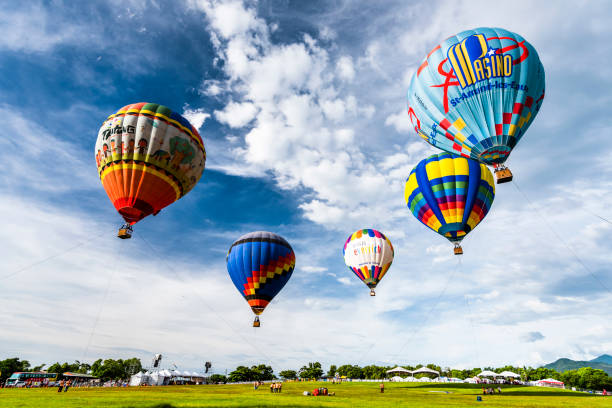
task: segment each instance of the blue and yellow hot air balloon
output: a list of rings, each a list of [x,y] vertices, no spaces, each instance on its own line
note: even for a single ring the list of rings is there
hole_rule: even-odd
[[[451,153],[474,159],[485,164],[495,166],[498,183],[512,181],[512,174],[504,165],[510,153],[537,115],[544,97],[545,83],[545,73],[535,48],[519,35],[500,28],[478,28],[460,33],[447,39],[429,53],[412,78],[408,94],[408,113],[417,134],[434,146]]]
[[[492,174],[486,166],[473,160],[447,153],[441,153],[429,157],[421,161],[411,172],[406,182],[404,195],[408,207],[415,217],[425,225],[455,244],[455,255],[463,254],[460,244],[461,240],[481,222],[490,210],[495,194],[495,187]]]
[[[295,266],[295,254],[289,243],[279,235],[270,232],[256,231],[242,236],[231,245],[226,259],[228,272],[235,286],[247,301],[255,315],[254,327],[260,327],[259,316],[290,279]]]

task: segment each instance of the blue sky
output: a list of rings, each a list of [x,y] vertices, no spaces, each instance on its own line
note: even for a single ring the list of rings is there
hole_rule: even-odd
[[[310,360],[330,364],[412,364],[432,362],[453,367],[546,363],[563,356],[586,360],[612,351],[610,242],[611,220],[612,149],[608,143],[612,79],[610,14],[606,2],[556,3],[554,8],[520,0],[502,12],[489,2],[417,2],[387,1],[371,6],[359,1],[312,2],[276,1],[188,1],[12,2],[0,12],[0,112],[4,125],[0,130],[0,278],[0,358],[16,356],[38,363],[138,356],[146,361],[159,351],[183,369],[197,369],[210,359],[218,373],[240,364],[271,363],[275,370],[299,367]],[[539,115],[509,160],[517,184],[500,185],[488,218],[465,240],[462,260],[453,257],[449,243],[414,220],[403,200],[403,184],[414,164],[435,151],[412,133],[404,101],[411,76],[429,50],[453,33],[481,26],[502,27],[521,34],[536,47],[546,70],[546,97]],[[100,123],[120,106],[139,101],[159,102],[181,112],[200,128],[208,154],[206,169],[197,187],[177,203],[139,223],[132,241],[119,241],[114,234],[121,221],[104,192],[96,172],[93,148]],[[224,263],[227,250],[236,237],[253,230],[269,230],[283,235],[296,250],[297,263],[292,279],[263,315],[261,329],[251,329],[251,312],[228,278]],[[349,233],[367,227],[382,230],[394,243],[396,259],[373,299],[343,263],[342,247]]]

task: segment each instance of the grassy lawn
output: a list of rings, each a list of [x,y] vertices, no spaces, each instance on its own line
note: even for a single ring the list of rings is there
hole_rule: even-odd
[[[272,394],[266,385],[254,391],[252,385],[218,385],[114,388],[72,388],[66,393],[57,394],[57,389],[0,389],[0,407],[59,407],[101,407],[105,408],[124,407],[166,408],[227,406],[290,407],[457,407],[463,406],[512,407],[612,407],[612,398],[568,391],[536,387],[507,386],[502,388],[502,395],[482,395],[483,402],[476,402],[476,396],[481,394],[481,387],[465,384],[407,383],[385,383],[385,394],[380,394],[377,383],[355,383],[333,384],[308,382],[310,383],[284,383],[282,394]],[[324,397],[303,396],[302,391],[311,390],[319,386],[325,386],[337,395]]]

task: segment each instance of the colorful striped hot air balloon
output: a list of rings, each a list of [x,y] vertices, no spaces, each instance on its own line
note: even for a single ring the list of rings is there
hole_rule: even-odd
[[[482,163],[495,166],[498,183],[511,181],[512,175],[504,165],[511,151],[522,137],[538,113],[544,97],[545,73],[535,48],[519,35],[499,28],[477,28],[452,36],[436,47],[429,53],[412,78],[408,94],[408,113],[417,134],[434,146],[451,153],[472,158]]]
[[[473,160],[445,153],[441,153],[429,157],[421,161],[411,172],[406,182],[404,195],[407,205],[415,217],[425,225],[455,244],[455,254],[462,254],[460,243],[462,239],[482,221],[487,214],[492,204],[495,193],[495,187],[492,174],[486,166]]]
[[[197,184],[204,170],[206,154],[203,142],[197,130],[184,117],[164,106],[151,103],[137,103],[123,107],[116,113],[108,117],[100,128],[95,148],[95,155],[100,179],[111,201],[126,223],[120,231],[119,237],[129,239],[132,225],[151,214],[156,214],[162,209],[184,196]]]
[[[356,276],[370,288],[370,295],[375,296],[374,290],[379,282],[385,275],[391,266],[394,256],[394,250],[390,241],[385,235],[378,231],[373,229],[361,229],[350,235],[345,244],[343,250],[344,259],[346,264]]]
[[[270,232],[259,231],[249,233],[242,236],[230,246],[226,260],[228,272],[236,288],[245,298],[256,316],[253,326],[260,327],[259,316],[290,279],[295,266],[295,254],[290,245],[285,239],[278,235]]]

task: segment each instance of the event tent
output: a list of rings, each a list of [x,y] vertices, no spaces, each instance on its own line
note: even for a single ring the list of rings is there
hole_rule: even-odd
[[[520,375],[509,371],[503,371],[503,372],[498,374],[498,376],[503,377],[507,377],[520,378]]]
[[[167,385],[171,383],[194,383],[198,384],[203,382],[205,376],[202,374],[194,372],[174,370],[170,371],[170,370],[165,369],[151,372],[140,372],[132,376],[129,383],[130,386],[151,385]]]
[[[546,378],[548,379],[544,379],[536,381],[535,384],[537,386],[541,386],[559,388],[565,388],[564,383],[560,381],[550,378]]]
[[[438,376],[440,375],[438,371],[430,369],[426,367],[422,367],[418,369],[413,371],[412,370],[412,375],[417,374],[426,373],[435,374]]]
[[[496,377],[500,375],[496,373],[488,370],[486,370],[476,375],[479,377]]]
[[[388,374],[393,373],[404,373],[411,374],[412,372],[402,367],[397,366],[397,367],[394,368],[385,372]]]

